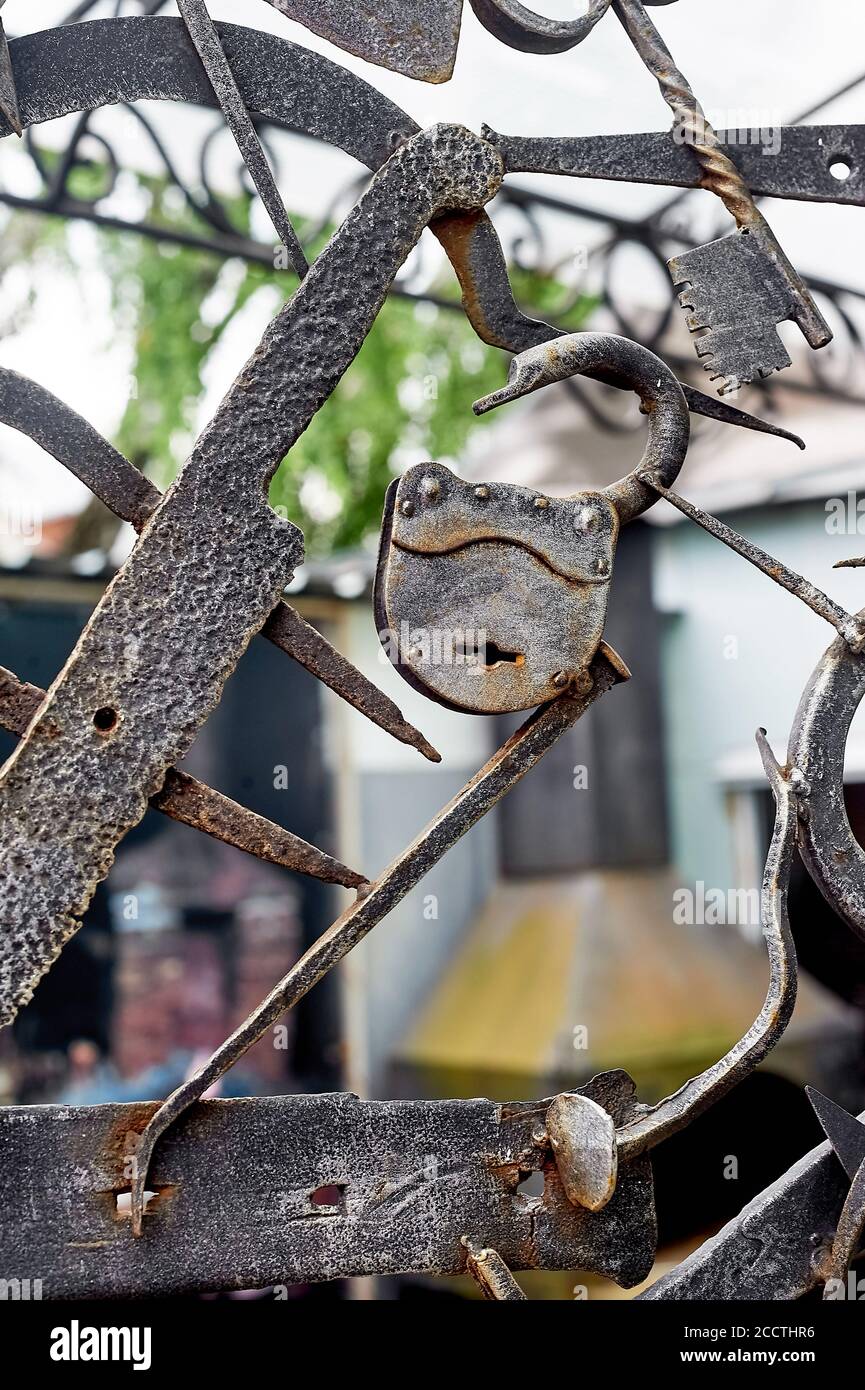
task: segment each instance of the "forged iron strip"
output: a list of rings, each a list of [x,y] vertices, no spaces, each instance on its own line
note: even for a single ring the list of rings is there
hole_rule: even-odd
[[[177,0],[178,8],[203,64],[240,153],[296,274],[302,278],[308,270],[308,263],[277,187],[265,153],[233,74],[215,26],[208,12],[206,0]]]
[[[777,1042],[793,1010],[797,974],[785,903],[797,834],[814,881],[858,930],[862,895],[857,862],[841,874],[825,864],[827,836],[849,827],[840,797],[844,741],[862,692],[863,620],[670,490],[687,448],[689,411],[802,441],[677,382],[661,361],[623,338],[564,334],[516,307],[500,241],[483,209],[513,167],[624,179],[640,159],[643,179],[712,188],[736,218],[739,233],[671,262],[717,372],[746,381],[784,363],[774,324],[792,316],[813,347],[829,341],[828,327],[755,206],[747,173],[731,161],[639,0],[611,3],[682,127],[686,149],[654,136],[535,141],[443,126],[424,132],[365,83],[296,46],[212,22],[204,0],[179,0],[183,20],[95,21],[0,46],[0,135],[84,108],[54,184],[57,211],[92,108],[147,96],[218,103],[299,277],[307,267],[249,113],[331,142],[379,172],[265,336],[165,497],[78,417],[31,382],[0,371],[0,416],[54,453],[142,534],[47,694],[0,670],[0,721],[22,738],[0,775],[4,920],[0,941],[0,1021],[9,1021],[74,929],[118,842],[150,805],[263,857],[359,887],[358,897],[214,1055],[161,1106],[0,1111],[0,1134],[13,1158],[3,1231],[20,1246],[23,1215],[42,1214],[40,1255],[56,1273],[54,1296],[259,1287],[289,1277],[316,1279],[351,1273],[470,1270],[488,1298],[522,1300],[511,1268],[584,1266],[632,1285],[647,1273],[656,1243],[648,1149],[677,1131],[755,1067]],[[361,939],[627,670],[603,641],[586,669],[559,673],[565,693],[540,707],[374,884],[175,769],[253,635],[261,631],[376,721],[435,760],[423,737],[279,596],[302,557],[302,534],[270,510],[264,497],[274,470],[349,366],[424,226],[431,224],[458,274],[466,314],[481,339],[517,353],[508,386],[476,405],[479,412],[549,383],[584,375],[640,394],[651,426],[643,462],[605,499],[625,523],[662,495],[840,630],[803,699],[785,767],[778,767],[761,730],[757,739],[777,808],[760,906],[771,971],[765,1004],[749,1030],[721,1060],[653,1107],[638,1105],[629,1079],[615,1072],[550,1102],[499,1107],[487,1102],[411,1102],[426,1151],[393,1180],[381,1153],[405,1153],[404,1105],[367,1106],[344,1096],[190,1106]],[[709,1277],[723,1289],[716,1256],[740,1263],[748,1290],[830,1288],[845,1274],[865,1224],[865,1162],[856,1169],[846,1200],[817,1150],[647,1297],[705,1296]],[[279,10],[373,61],[435,81],[449,76],[458,41],[461,0],[413,0],[398,10],[271,0]],[[611,5],[597,0],[578,21],[547,21],[513,0],[471,0],[478,16],[502,40],[530,52],[559,52],[581,41]],[[831,199],[832,160],[857,148],[858,128],[841,126],[831,157],[816,135],[791,132],[786,162],[766,178],[787,196]],[[276,1184],[292,1234],[257,1224],[243,1189],[214,1190],[205,1175],[212,1143],[225,1150],[255,1148],[264,1211]],[[804,1212],[826,1216],[824,1257],[805,1261],[790,1196]],[[786,1243],[788,1266],[782,1281],[746,1252],[755,1237]],[[487,1134],[482,1177],[472,1149],[487,1124],[521,1126],[502,1160]],[[527,1170],[545,1172],[544,1197],[529,1201],[516,1191]],[[437,1174],[462,1162],[467,1180],[444,1201]],[[857,167],[832,201],[862,202]],[[131,1224],[116,1203],[131,1172]],[[405,45],[411,15],[424,26],[424,42]],[[310,1153],[310,1126],[328,1137],[326,1153]],[[832,745],[824,723],[841,701],[842,716]],[[415,501],[394,488],[401,518],[413,516]],[[321,1188],[336,1188],[339,1200],[316,1211]],[[76,1182],[58,1182],[74,1151]],[[438,497],[443,475],[419,483]],[[406,1232],[404,1198],[419,1216]],[[824,799],[812,795],[815,766]]]
[[[865,126],[861,125],[776,126],[769,131],[758,127],[716,132],[720,145],[733,147],[738,170],[753,195],[865,206]],[[672,140],[669,132],[570,137],[526,137],[501,135],[485,127],[481,133],[500,151],[508,173],[548,173],[572,177],[696,188],[706,187],[706,174],[686,139]],[[835,176],[843,164],[850,170],[846,178]],[[771,154],[767,153],[767,140],[771,139]]]
[[[258,1288],[371,1274],[464,1274],[469,1260],[463,1237],[493,1248],[510,1269],[587,1269],[630,1288],[648,1276],[657,1238],[650,1161],[638,1158],[622,1175],[616,1194],[604,1211],[593,1214],[569,1203],[552,1160],[542,1118],[550,1100],[504,1103],[487,1100],[364,1102],[346,1093],[203,1101],[167,1135],[154,1160],[144,1235],[136,1241],[118,1194],[128,1195],[128,1170],[136,1134],[157,1111],[153,1103],[80,1107],[48,1106],[0,1108],[0,1268],[42,1280],[44,1299],[147,1297]],[[622,1124],[637,1107],[631,1078],[616,1070],[594,1078],[581,1089]],[[520,1184],[534,1173],[544,1173],[543,1195],[527,1198]]]

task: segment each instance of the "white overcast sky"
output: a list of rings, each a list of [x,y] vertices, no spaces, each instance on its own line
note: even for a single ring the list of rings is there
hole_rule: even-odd
[[[610,12],[581,46],[560,56],[528,56],[502,46],[478,24],[466,0],[459,56],[453,80],[438,87],[414,82],[352,58],[277,13],[263,0],[208,0],[212,16],[268,30],[315,49],[364,76],[422,124],[457,120],[476,130],[485,122],[506,133],[586,134],[666,129],[669,114],[654,83]],[[818,7],[813,0],[680,0],[652,14],[715,125],[783,123],[865,69],[865,3],[861,0],[835,0]],[[108,350],[111,331],[106,295],[92,238],[83,227],[76,235],[82,266],[80,283],[45,283],[33,324],[19,335],[0,340],[0,363],[35,377],[108,432],[122,411],[128,368],[122,353]],[[865,210],[773,201],[764,207],[788,254],[800,270],[865,288]],[[0,465],[13,466],[17,485],[31,485],[40,493],[48,514],[81,504],[79,487],[34,448],[23,447],[0,429]],[[599,207],[638,217],[668,196],[666,189],[560,179],[532,180],[524,176],[518,181]],[[287,204],[304,212],[325,207],[333,188],[351,167],[307,148],[292,154]],[[208,384],[208,405],[214,403],[257,339],[270,308],[262,302],[229,337]],[[11,35],[48,28],[70,7],[70,0],[6,0],[2,17]],[[180,164],[191,154],[196,121],[213,119],[172,107],[159,124]],[[812,118],[820,123],[865,119],[865,83]],[[585,8],[576,0],[535,0],[550,17],[567,17]],[[0,183],[20,176],[20,162],[8,157],[9,139],[0,145]],[[631,289],[638,300],[642,286],[636,278]],[[584,222],[586,240],[599,234]],[[114,5],[105,3],[98,13],[110,14]]]

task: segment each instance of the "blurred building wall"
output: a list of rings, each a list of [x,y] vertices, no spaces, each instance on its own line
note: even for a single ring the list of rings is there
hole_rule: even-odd
[[[835,633],[801,603],[696,526],[686,523],[656,531],[654,586],[656,603],[665,616],[662,643],[662,706],[665,718],[672,861],[685,882],[701,881],[722,888],[742,885],[742,864],[737,862],[735,802],[738,793],[766,786],[754,739],[755,729],[765,727],[776,755],[783,762],[796,707],[808,677]],[[865,595],[861,569],[833,571],[834,562],[865,552],[865,535],[828,532],[825,497],[795,503],[724,513],[724,521],[819,586],[852,612],[862,606]],[[865,723],[856,718],[848,747],[848,777],[865,779]]]

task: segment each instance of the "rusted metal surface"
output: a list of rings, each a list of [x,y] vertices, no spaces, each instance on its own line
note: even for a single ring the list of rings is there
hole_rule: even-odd
[[[0,931],[0,1021],[9,1022],[78,925],[96,884],[109,870],[116,844],[141,817],[169,767],[184,755],[251,638],[260,630],[303,556],[302,533],[268,507],[265,491],[277,467],[355,357],[398,269],[431,218],[444,207],[481,205],[495,194],[502,164],[492,148],[459,127],[439,126],[400,145],[331,241],[235,382],[173,485],[145,526],[138,544],[95,611],[37,718],[0,774],[0,815],[5,823],[0,873],[3,915]]]
[[[480,1288],[485,1299],[489,1301],[527,1301],[526,1296],[498,1252],[488,1247],[479,1247],[465,1236],[462,1242],[466,1250],[466,1267]]]
[[[215,838],[276,865],[347,887],[361,887],[367,882],[364,876],[348,868],[321,850],[283,828],[245,808],[181,771],[169,768],[162,789],[150,798],[149,805],[173,819],[203,831]],[[22,737],[45,699],[46,692],[20,679],[0,666],[0,727]]]
[[[376,620],[380,638],[397,669],[411,684],[444,704],[473,713],[515,712],[549,701],[585,674],[602,638],[618,523],[617,511],[601,493],[582,493],[565,501],[504,484],[466,485],[442,465],[418,465],[392,486],[387,503],[376,589]]]
[[[539,54],[552,54],[566,51],[582,42],[606,13],[610,5],[610,0],[589,0],[584,14],[574,19],[551,19],[533,12],[515,0],[471,0],[472,8],[483,25],[502,42],[521,51]]]
[[[351,53],[409,77],[435,83],[446,82],[452,75],[459,37],[463,0],[377,0],[373,5],[356,0],[267,0],[280,12]]]
[[[127,1193],[135,1137],[155,1111],[154,1104],[0,1108],[0,1267],[42,1279],[44,1299],[154,1295],[257,1288],[365,1274],[466,1272],[468,1254],[462,1237],[493,1247],[509,1268],[586,1269],[630,1287],[646,1277],[654,1258],[656,1231],[650,1162],[640,1158],[622,1172],[614,1199],[598,1214],[571,1206],[561,1185],[543,1124],[547,1101],[500,1104],[489,1100],[364,1102],[351,1095],[312,1095],[204,1102],[189,1113],[160,1146],[149,1181],[150,1199],[140,1240],[133,1237],[128,1209],[117,1211],[117,1193]],[[610,1072],[579,1088],[622,1122],[635,1108],[633,1084],[624,1072]],[[519,1185],[534,1172],[544,1173],[543,1196],[525,1196]],[[340,1198],[320,1207],[314,1194],[336,1187]]]
[[[627,476],[605,488],[603,494],[616,510],[621,526],[641,516],[655,502],[641,475],[648,470],[668,486],[677,478],[687,451],[690,433],[688,409],[681,387],[665,363],[639,345],[616,335],[584,333],[569,335],[521,353],[513,360],[507,386],[475,403],[473,409],[479,414],[531,393],[547,385],[579,375],[590,375],[636,392],[648,424],[648,436],[643,456]]]
[[[610,335],[583,333],[559,338],[521,353],[513,362],[508,385],[474,405],[478,414],[554,382],[588,371],[627,384],[638,393],[650,426],[645,453],[631,475],[601,491],[582,492],[566,499],[552,499],[528,489],[500,484],[465,485],[442,465],[417,465],[391,486],[386,503],[376,584],[376,613],[380,636],[403,677],[444,704],[474,713],[515,712],[542,703],[583,678],[602,638],[618,530],[654,500],[638,476],[646,465],[675,479],[684,460],[689,436],[688,408],[676,379],[660,359],[627,340]],[[427,636],[442,633],[470,648],[445,660]]]

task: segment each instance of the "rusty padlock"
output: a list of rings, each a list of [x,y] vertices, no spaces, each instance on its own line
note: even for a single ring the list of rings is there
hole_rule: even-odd
[[[423,694],[453,709],[480,714],[520,711],[550,701],[570,686],[580,689],[603,633],[619,528],[645,511],[658,497],[640,478],[645,472],[671,487],[685,458],[689,436],[689,412],[681,387],[667,365],[646,349],[618,335],[580,333],[558,338],[513,358],[507,386],[474,404],[478,414],[569,376],[588,375],[636,390],[650,426],[643,459],[629,475],[604,489],[582,491],[562,500],[511,484],[465,482],[440,463],[413,466],[387,489],[375,588],[375,611],[380,640],[402,676]]]

